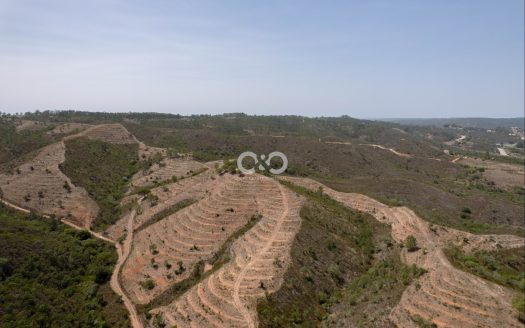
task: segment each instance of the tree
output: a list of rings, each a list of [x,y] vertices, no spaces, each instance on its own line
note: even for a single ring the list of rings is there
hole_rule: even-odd
[[[0,281],[6,278],[11,275],[12,271],[13,270],[11,265],[9,259],[5,258],[0,258]]]
[[[103,284],[107,282],[111,277],[111,272],[110,272],[105,268],[101,267],[96,270],[95,278],[95,282],[98,284]]]
[[[155,288],[155,282],[151,279],[147,279],[141,283],[142,287],[147,288],[145,289],[151,290]]]
[[[411,252],[415,251],[419,249],[418,247],[416,238],[412,235],[410,235],[405,239],[404,244],[405,248],[406,247],[409,252]]]

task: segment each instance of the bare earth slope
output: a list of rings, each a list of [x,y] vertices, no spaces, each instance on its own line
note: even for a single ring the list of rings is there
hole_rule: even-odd
[[[127,131],[125,127],[120,124],[100,124],[87,129],[71,137],[79,137],[81,136],[110,143],[119,144],[124,144],[135,143],[137,142],[133,135]]]
[[[88,195],[84,189],[73,185],[68,177],[59,169],[59,165],[65,161],[65,145],[62,141],[42,148],[34,159],[17,167],[13,175],[0,175],[0,188],[3,198],[14,203],[41,213],[54,215],[65,218],[78,226],[89,227],[92,221],[97,215],[99,209],[96,203]],[[91,127],[77,134],[66,137],[64,140],[81,137],[86,137],[112,143],[135,143],[136,141],[121,124],[105,124]]]
[[[424,275],[417,284],[411,284],[404,293],[400,302],[391,313],[391,320],[399,327],[415,328],[420,327],[414,322],[414,318],[421,317],[442,327],[522,327],[515,317],[511,304],[512,295],[510,290],[454,268],[444,254],[442,249],[447,242],[453,242],[469,249],[487,249],[521,247],[525,244],[523,238],[507,235],[480,236],[438,226],[431,226],[406,207],[389,207],[363,195],[338,192],[309,179],[287,178],[282,179],[315,190],[321,187],[326,194],[349,207],[373,214],[380,221],[392,225],[392,234],[395,241],[402,242],[409,235],[415,236],[421,249],[416,252],[402,252],[402,260],[408,264],[415,264],[428,270],[428,274]]]
[[[235,241],[231,250],[231,261],[189,290],[171,304],[153,310],[154,314],[159,312],[167,323],[179,327],[253,327],[257,326],[256,301],[267,293],[275,292],[280,286],[290,260],[290,248],[300,225],[299,210],[304,200],[272,179],[261,177],[247,177],[242,179],[247,188],[258,189],[253,203],[249,202],[250,196],[243,199],[246,192],[239,194],[238,204],[245,202],[251,203],[252,211],[255,210],[262,215],[262,219],[243,236]]]
[[[59,217],[64,217],[81,226],[88,226],[97,214],[98,206],[88,195],[84,189],[74,186],[68,177],[60,171],[59,164],[65,161],[65,146],[62,141],[42,148],[36,157],[29,162],[18,166],[14,175],[0,175],[0,186],[4,198],[14,203],[41,213],[53,214]]]
[[[178,179],[188,177],[194,173],[209,168],[197,161],[190,160],[166,158],[158,163],[152,165],[150,169],[146,171],[140,171],[133,177],[132,182],[133,186],[152,186],[156,182],[162,182],[174,178],[174,177]]]

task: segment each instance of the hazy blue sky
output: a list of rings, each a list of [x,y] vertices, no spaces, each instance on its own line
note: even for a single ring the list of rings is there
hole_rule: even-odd
[[[188,114],[195,113],[245,112],[255,114],[299,114],[311,116],[331,116],[348,115],[362,118],[480,116],[499,117],[524,116],[524,0],[492,0],[276,1],[137,1],[107,0],[73,1],[0,0],[0,111],[14,112],[41,109],[60,109],[126,111],[152,111]]]

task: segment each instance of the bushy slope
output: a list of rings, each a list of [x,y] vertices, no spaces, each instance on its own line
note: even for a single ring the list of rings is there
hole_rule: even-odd
[[[128,327],[127,314],[117,300],[117,296],[110,291],[107,283],[117,256],[111,246],[91,238],[89,233],[74,231],[55,221],[34,216],[25,217],[0,205],[0,327]]]
[[[397,273],[406,272],[405,277],[382,277],[383,281],[387,281],[396,289],[386,288],[380,291],[384,297],[374,299],[373,309],[383,309],[374,315],[376,321],[388,323],[389,310],[397,303],[403,290],[413,278],[417,271],[412,271],[399,261],[399,247],[393,244],[388,226],[379,223],[371,216],[351,210],[322,194],[322,190],[311,192],[301,187],[287,184],[293,190],[307,197],[307,202],[301,210],[302,224],[292,247],[292,262],[285,276],[284,282],[280,289],[258,304],[259,323],[261,327],[315,327],[323,322],[338,326],[344,326],[359,318],[350,318],[346,313],[348,309],[351,290],[357,290],[353,284],[368,280],[371,270],[393,271]],[[390,258],[385,268],[379,268],[384,257]],[[359,300],[363,310],[367,307],[364,300]],[[348,302],[343,306],[337,306],[342,302]]]
[[[119,219],[121,213],[119,202],[127,190],[128,182],[139,167],[136,144],[110,144],[105,142],[83,138],[78,138],[66,141],[66,160],[60,168],[76,186],[80,186],[87,190],[90,196],[96,201],[100,208],[99,214],[93,223],[93,228],[102,229],[114,223]]]
[[[44,147],[52,142],[52,138],[45,134],[46,129],[34,130],[29,130],[17,132],[15,125],[12,121],[0,118],[0,172],[6,172],[11,170],[19,164],[21,164],[23,158],[40,148]]]

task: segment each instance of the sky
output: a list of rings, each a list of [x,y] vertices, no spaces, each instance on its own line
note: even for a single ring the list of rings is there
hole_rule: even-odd
[[[524,0],[418,0],[272,1],[183,1],[95,0],[85,1],[63,0],[0,0],[0,111],[12,113],[39,110],[139,111],[190,114],[237,112],[261,115],[350,116],[360,118],[497,117],[524,116]]]

